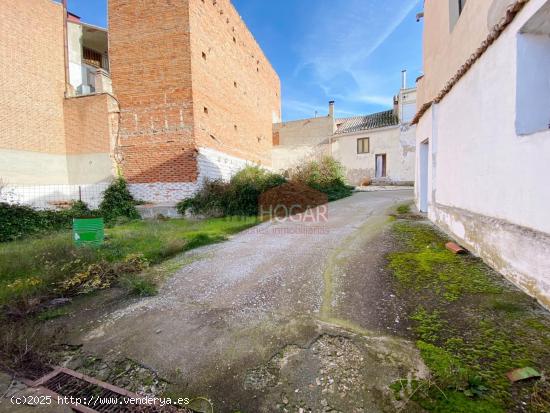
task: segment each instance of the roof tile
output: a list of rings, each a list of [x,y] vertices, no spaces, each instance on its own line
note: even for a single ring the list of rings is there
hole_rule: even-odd
[[[394,113],[392,109],[387,111],[381,112],[365,116],[358,116],[354,117],[337,119],[336,123],[338,126],[335,134],[343,134],[356,132],[364,130],[374,129],[398,125],[399,123],[398,117]]]

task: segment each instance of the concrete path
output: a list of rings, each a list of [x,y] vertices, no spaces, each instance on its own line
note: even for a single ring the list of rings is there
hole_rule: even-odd
[[[102,356],[128,357],[152,368],[171,380],[180,383],[183,396],[203,395],[214,399],[216,412],[297,412],[301,411],[362,412],[393,411],[399,407],[386,387],[397,378],[425,377],[426,370],[414,346],[402,336],[407,332],[399,326],[400,309],[384,271],[383,256],[388,246],[383,233],[389,224],[388,211],[398,204],[412,200],[412,190],[363,193],[329,204],[328,222],[279,222],[267,223],[235,236],[229,241],[188,253],[188,263],[166,282],[158,296],[120,304],[118,309],[90,322],[75,338],[88,351]]]

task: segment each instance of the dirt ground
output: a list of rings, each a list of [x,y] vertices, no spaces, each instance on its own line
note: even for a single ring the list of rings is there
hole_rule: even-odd
[[[412,190],[355,193],[352,197],[329,204],[329,221],[302,222],[298,220],[266,223],[233,237],[227,242],[194,250],[165,264],[166,271],[178,268],[167,280],[155,297],[131,300],[115,290],[83,298],[71,306],[71,316],[49,321],[48,328],[64,328],[63,342],[68,345],[60,358],[69,367],[130,390],[175,397],[205,397],[212,401],[215,412],[243,413],[278,412],[421,412],[428,404],[410,402],[395,392],[395,383],[400,383],[402,395],[433,379],[415,340],[424,339],[411,315],[427,296],[413,290],[390,268],[388,254],[407,250],[395,231],[396,220],[391,215],[397,206],[412,202]],[[451,304],[453,318],[456,314],[456,301]],[[436,335],[435,326],[427,330]]]

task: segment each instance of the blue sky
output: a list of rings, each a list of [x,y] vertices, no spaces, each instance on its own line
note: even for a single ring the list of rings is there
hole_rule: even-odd
[[[422,0],[232,0],[235,6],[247,24],[281,78],[283,103],[283,120],[290,120],[314,116],[316,110],[320,116],[327,113],[329,100],[336,100],[337,116],[343,117],[380,111],[392,106],[392,97],[400,88],[401,69],[408,69],[410,86],[421,72],[421,55],[422,23],[416,23],[415,16],[422,8]],[[70,10],[81,17],[86,22],[106,27],[106,0],[68,0]]]

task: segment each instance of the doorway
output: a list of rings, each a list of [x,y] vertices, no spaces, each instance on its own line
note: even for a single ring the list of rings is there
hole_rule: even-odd
[[[428,180],[429,158],[429,140],[426,140],[420,143],[419,160],[419,208],[421,212],[428,212]]]
[[[375,157],[375,178],[382,178],[386,177],[386,154],[376,154]]]

